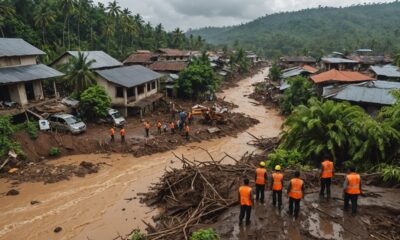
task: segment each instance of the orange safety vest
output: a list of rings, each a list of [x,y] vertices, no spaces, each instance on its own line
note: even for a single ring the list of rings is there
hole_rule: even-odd
[[[260,185],[264,185],[265,183],[265,177],[266,169],[264,168],[257,168],[256,171],[256,184]]]
[[[110,135],[113,136],[115,135],[115,131],[114,128],[111,128],[110,131]]]
[[[252,206],[251,199],[251,187],[247,186],[242,186],[239,188],[240,200],[240,205]]]
[[[190,129],[188,125],[186,125],[185,130],[186,133],[189,133]]]
[[[289,192],[289,197],[293,198],[294,199],[301,199],[303,195],[302,188],[304,183],[303,180],[302,180],[298,178],[294,178],[290,181],[291,187],[291,188]]]
[[[283,174],[281,173],[277,173],[277,172],[272,174],[273,182],[272,190],[278,191],[282,190],[283,184],[282,186]]]
[[[144,125],[145,129],[150,129],[150,124],[149,123],[145,123]]]
[[[125,133],[125,129],[121,129],[120,131],[120,135],[123,136],[125,136],[126,132]]]
[[[170,123],[169,126],[170,129],[174,129],[175,127],[174,123]]]
[[[360,175],[356,173],[351,173],[346,177],[348,182],[346,193],[351,194],[359,194],[361,193],[360,188],[360,184],[361,178],[360,180]]]
[[[322,162],[322,173],[321,178],[332,178],[333,176],[333,162],[332,162],[328,160],[324,160],[326,161]]]
[[[159,128],[163,127],[162,126],[162,125],[159,121],[157,124],[158,129]]]

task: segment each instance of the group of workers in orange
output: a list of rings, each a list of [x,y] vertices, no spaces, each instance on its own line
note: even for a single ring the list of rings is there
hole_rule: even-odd
[[[362,193],[361,188],[361,180],[360,175],[356,173],[354,167],[350,167],[343,186],[344,202],[344,210],[348,210],[351,201],[352,209],[352,214],[356,214],[358,197]],[[300,202],[304,197],[305,183],[300,177],[300,172],[295,170],[294,176],[289,182],[287,188],[287,196],[289,200],[288,204],[289,204],[288,214],[297,218],[299,216],[300,208]],[[250,185],[250,180],[246,177],[243,182],[244,183],[239,189],[239,199],[240,205],[239,224],[241,225],[245,217],[246,225],[250,225],[250,220],[251,212],[254,201],[253,191]],[[275,208],[276,204],[280,210],[282,206],[282,194],[284,187],[284,175],[281,171],[281,165],[276,165],[274,169],[275,170],[271,175],[271,183],[268,188],[272,191],[272,203]],[[320,196],[325,197],[325,191],[329,200],[331,193],[331,182],[334,175],[334,163],[326,158],[321,162],[320,175]],[[264,192],[267,186],[267,171],[265,162],[261,162],[255,172],[255,200],[260,202],[262,205],[264,202]]]
[[[120,131],[119,131],[121,139],[121,142],[125,142],[125,138],[126,132],[124,127],[121,127]],[[109,131],[110,137],[112,142],[116,141],[115,140],[115,127],[111,127]]]
[[[171,132],[171,134],[175,134],[176,130],[177,127],[181,132],[184,131],[186,140],[190,140],[190,125],[193,119],[192,113],[191,112],[187,113],[187,114],[183,112],[184,113],[176,123],[173,121],[170,122],[168,126]],[[162,132],[166,133],[167,131],[167,123],[162,124],[162,122],[161,121],[157,121],[157,131],[160,136]],[[149,121],[145,121],[144,124],[145,136],[146,138],[150,137],[150,133],[151,125]],[[115,140],[115,134],[116,132],[115,127],[111,127],[109,131],[109,134],[112,142],[116,141]],[[120,130],[121,142],[125,142],[125,138],[126,132],[123,126]]]

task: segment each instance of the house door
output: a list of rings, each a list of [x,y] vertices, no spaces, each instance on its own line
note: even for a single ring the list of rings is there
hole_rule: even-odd
[[[9,93],[9,89],[7,85],[4,85],[0,86],[0,101],[11,101],[10,95]]]
[[[25,87],[27,99],[28,101],[30,100],[34,100],[35,98],[34,90],[33,85],[33,83],[31,82],[27,82],[29,83],[25,83]]]

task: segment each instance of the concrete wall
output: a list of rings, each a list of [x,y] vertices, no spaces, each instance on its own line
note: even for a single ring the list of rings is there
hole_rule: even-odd
[[[28,102],[26,94],[25,87],[24,83],[16,83],[18,84],[9,85],[9,89],[10,95],[11,100],[18,103],[23,106],[24,105],[28,104]]]
[[[67,64],[68,62],[69,64],[69,60],[71,56],[69,54],[65,54],[64,56],[52,64],[50,65],[53,67],[54,67]]]
[[[120,98],[116,97],[117,90],[116,89],[117,85],[114,84],[109,82],[100,76],[97,76],[96,80],[97,84],[103,86],[106,90],[111,99],[112,104],[119,105],[124,105],[124,107],[127,103],[127,102],[126,98]],[[126,88],[124,91],[124,96],[126,96]]]
[[[18,66],[31,65],[36,64],[36,56],[23,56],[21,57],[17,56],[15,57],[4,57],[0,58],[0,67],[7,67]]]
[[[33,86],[35,98],[35,100],[42,100],[44,99],[44,95],[43,91],[42,84],[41,80],[38,80],[33,82]]]
[[[22,57],[21,58],[21,65],[32,65],[37,64],[36,57],[37,56],[24,56]]]

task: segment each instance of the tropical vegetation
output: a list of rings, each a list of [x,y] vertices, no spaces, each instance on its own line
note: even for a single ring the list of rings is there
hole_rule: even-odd
[[[209,27],[191,31],[187,33],[205,38],[209,43],[222,45],[227,44],[234,46],[239,41],[241,46],[246,49],[253,50],[266,57],[275,58],[285,55],[311,55],[318,58],[324,54],[334,51],[340,51],[344,53],[349,53],[359,48],[370,48],[380,54],[392,54],[396,49],[400,49],[400,44],[398,40],[400,36],[400,1],[394,1],[390,3],[361,4],[343,8],[325,7],[321,6],[314,9],[307,9],[294,12],[283,12],[268,14],[255,20],[241,25],[226,27]]]
[[[135,50],[140,49],[154,50],[163,47],[194,49],[202,49],[208,47],[202,37],[186,36],[182,30],[177,28],[171,32],[167,32],[162,24],[153,27],[149,22],[145,22],[142,16],[138,14],[134,15],[129,9],[122,9],[116,0],[105,4],[99,1],[96,5],[93,0],[0,0],[0,32],[2,37],[16,37],[24,39],[33,45],[43,49],[48,55],[41,58],[43,62],[48,63],[67,50],[103,50],[118,59],[122,59]]]
[[[86,119],[90,120],[94,120],[105,117],[107,113],[107,109],[111,107],[111,99],[108,95],[104,87],[99,85],[95,85],[91,87],[82,92],[80,96],[80,110],[82,114]]]
[[[218,235],[215,231],[214,229],[210,228],[208,229],[201,229],[197,231],[194,232],[191,237],[191,240],[218,240],[220,239]]]
[[[295,77],[287,79],[286,82],[291,86],[284,91],[283,97],[280,102],[280,109],[283,114],[290,114],[293,110],[297,106],[306,104],[311,97],[316,96],[316,93],[311,82],[307,78],[300,76]]]
[[[70,58],[68,63],[61,67],[66,74],[64,77],[65,82],[64,83],[65,87],[69,88],[70,92],[74,92],[74,93],[78,98],[81,93],[88,88],[96,84],[94,72],[90,68],[94,61],[95,60],[88,60],[84,53],[78,52],[78,58],[72,57]]]
[[[0,158],[6,156],[8,156],[7,155],[9,151],[13,151],[19,155],[24,154],[21,149],[21,146],[16,142],[12,139],[12,135],[16,130],[16,126],[12,124],[10,116],[2,115],[0,115]]]

